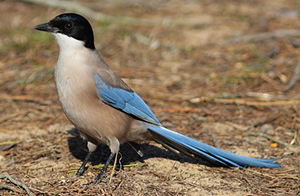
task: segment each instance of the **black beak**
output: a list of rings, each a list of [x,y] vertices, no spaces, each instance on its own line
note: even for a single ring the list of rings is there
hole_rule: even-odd
[[[34,29],[41,31],[44,31],[52,33],[56,32],[57,28],[53,28],[51,22],[49,22],[47,23],[41,24],[34,27]]]

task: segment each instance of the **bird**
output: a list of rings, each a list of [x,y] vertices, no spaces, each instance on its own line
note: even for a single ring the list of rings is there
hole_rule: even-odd
[[[264,159],[252,158],[232,153],[204,143],[169,129],[163,126],[140,96],[131,89],[106,63],[97,51],[94,42],[94,35],[92,27],[89,21],[81,15],[74,13],[64,13],[55,17],[47,23],[40,24],[34,27],[34,29],[51,33],[54,37],[59,47],[59,55],[54,70],[54,78],[57,90],[58,98],[63,111],[69,120],[79,131],[82,137],[87,141],[88,153],[75,176],[80,176],[84,173],[85,167],[93,153],[99,144],[106,144],[109,148],[111,152],[102,169],[95,179],[94,183],[100,182],[104,176],[107,168],[114,156],[116,158],[121,144],[126,142],[130,144],[141,157],[143,154],[139,147],[139,143],[148,140],[153,140],[165,147],[171,151],[186,155],[196,160],[207,160],[216,166],[231,167],[237,167],[241,169],[247,166],[271,168],[276,168],[282,166],[273,159]]]

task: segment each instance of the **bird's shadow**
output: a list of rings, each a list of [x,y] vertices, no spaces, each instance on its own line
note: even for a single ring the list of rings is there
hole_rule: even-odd
[[[142,152],[144,153],[143,157],[140,157],[135,151],[128,143],[125,143],[120,146],[121,162],[124,165],[126,165],[136,161],[143,162],[147,159],[155,157],[164,158],[181,162],[197,163],[209,166],[213,166],[212,164],[204,160],[202,161],[198,160],[198,161],[190,157],[186,156],[182,154],[177,155],[163,148],[160,148],[156,146],[145,143],[139,144]],[[68,143],[69,149],[71,153],[74,157],[83,161],[87,154],[88,154],[87,143],[80,135],[79,131],[75,127],[67,132],[72,136],[68,138]],[[108,146],[103,144],[100,144],[92,155],[90,161],[92,165],[96,165],[105,163],[110,154],[110,150]]]

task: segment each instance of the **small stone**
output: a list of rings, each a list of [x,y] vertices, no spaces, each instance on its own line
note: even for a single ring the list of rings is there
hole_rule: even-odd
[[[273,127],[272,126],[268,124],[265,124],[260,127],[260,131],[264,132],[268,131],[273,130]]]

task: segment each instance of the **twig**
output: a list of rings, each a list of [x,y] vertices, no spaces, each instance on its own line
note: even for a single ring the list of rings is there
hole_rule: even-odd
[[[79,1],[56,0],[20,0],[22,1],[39,5],[64,9],[70,12],[71,11],[85,16],[96,21],[109,23],[129,25],[148,26],[155,26],[160,25],[170,27],[168,26],[183,27],[192,27],[204,24],[198,21],[188,20],[184,18],[163,18],[159,19],[155,18],[145,18],[125,16],[116,16],[104,14],[84,6],[76,2]]]
[[[297,152],[297,154],[300,150],[300,147],[293,146],[290,144],[280,140],[276,138],[270,136],[266,134],[257,132],[250,132],[249,134],[253,136],[259,136],[264,137],[279,144],[286,146],[290,148],[291,152]]]
[[[11,141],[9,142],[0,142],[0,146],[5,145],[17,144],[21,142],[19,141]]]
[[[4,174],[0,175],[0,177],[1,179],[6,178],[11,182],[16,185],[21,187],[26,191],[29,196],[33,196],[33,195],[27,186],[22,183],[15,180],[8,174]]]
[[[250,106],[266,106],[283,105],[298,105],[300,104],[300,100],[279,101],[263,102],[248,101],[241,99],[222,99],[214,98],[203,97],[199,98],[194,98],[189,101],[193,103],[207,102],[211,102],[227,104],[247,105]]]
[[[280,30],[276,30],[273,32],[261,33],[250,35],[246,35],[235,38],[228,39],[218,42],[222,45],[225,45],[231,43],[236,43],[251,42],[255,42],[263,40],[275,38],[277,37],[281,38],[286,37],[290,37],[297,36],[300,34],[300,30],[294,29],[296,30],[284,29],[278,29]]]
[[[278,139],[263,133],[255,132],[250,132],[249,135],[255,136],[259,136],[264,137],[270,140],[285,146],[289,146],[290,147],[291,145]]]
[[[20,193],[21,193],[20,190],[19,190],[12,186],[6,185],[0,185],[0,190],[3,189],[5,189]]]
[[[268,123],[272,122],[282,115],[281,113],[277,113],[273,114],[270,116],[264,119],[253,124],[254,127],[257,127],[262,125]]]
[[[4,151],[9,149],[13,147],[19,143],[19,141],[13,141],[9,142],[0,142],[0,151]]]
[[[43,99],[29,95],[23,95],[13,96],[3,93],[5,94],[1,94],[0,97],[1,100],[5,100],[20,101],[27,101],[38,102],[43,100]]]
[[[116,155],[115,153],[115,158],[112,171],[110,177],[108,185],[109,184],[110,184],[112,180],[113,174],[114,174],[117,161],[118,153],[120,151],[117,151]]]
[[[134,167],[139,165],[137,164],[130,164],[126,165],[122,165],[122,167]],[[62,172],[70,173],[77,172],[78,169],[74,169],[70,170],[64,171]],[[98,165],[94,165],[93,168],[101,168],[105,165],[104,164],[100,164]],[[108,168],[112,168],[113,166],[114,165],[109,165]]]
[[[247,172],[250,172],[254,174],[255,175],[266,178],[276,179],[279,177],[275,176],[272,176],[266,173],[262,173],[250,168],[249,169],[248,167]]]
[[[33,102],[38,103],[40,105],[39,107],[48,107],[50,104],[52,108],[56,109],[60,109],[60,105],[59,107],[57,103],[57,105],[52,102],[54,101],[48,100],[43,99],[45,98],[34,97],[34,95],[20,95],[12,96],[8,94],[4,93],[1,93],[0,96],[0,100],[11,101],[16,101]],[[40,108],[36,108],[38,109]]]
[[[246,131],[250,129],[250,127],[245,126],[238,124],[227,121],[227,122],[224,123],[227,124],[232,127],[241,131]]]
[[[158,113],[163,112],[175,113],[179,113],[194,112],[198,112],[198,109],[192,108],[181,108],[177,109],[158,109],[154,111]]]
[[[299,79],[300,75],[300,61],[299,59],[298,63],[295,68],[292,76],[290,80],[286,86],[284,88],[285,91],[287,91],[291,89],[296,83]]]
[[[266,93],[252,92],[246,92],[246,95],[250,97],[255,97],[261,99],[259,100],[264,100],[268,101],[266,100],[279,99],[285,99],[286,97],[282,95],[274,95]]]
[[[83,6],[76,2],[72,1],[50,0],[52,1],[38,0],[22,0],[26,2],[47,6],[54,7],[62,9],[65,9],[69,11],[73,11],[86,16],[86,17],[99,21],[114,22],[124,24],[124,23],[128,24],[138,24],[143,23],[147,25],[148,24],[153,22],[154,21],[146,20],[141,20],[140,18],[136,19],[135,18],[127,17],[121,16],[123,17],[113,16],[107,15],[102,13],[93,11],[89,8]]]
[[[169,181],[170,179],[171,173],[174,168],[176,164],[175,162],[172,167],[167,174],[165,181]]]
[[[270,146],[270,144],[268,144],[268,143],[256,140],[254,141],[253,139],[245,138],[246,141],[250,143],[257,143],[264,146]]]
[[[145,26],[153,26],[164,23],[164,19],[159,20],[155,19],[149,19],[137,18],[126,16],[114,16],[108,15],[98,12],[97,12],[74,1],[48,0],[50,1],[40,0],[24,0],[22,1],[27,2],[44,6],[56,7],[57,8],[64,9],[68,11],[72,11],[85,16],[93,20],[106,22],[118,24],[142,25]],[[177,21],[176,24],[173,22],[168,23],[168,25],[187,26],[184,22]]]
[[[260,76],[262,80],[264,80],[272,85],[275,89],[280,91],[282,88],[282,87],[278,85],[275,81],[264,74],[261,74]]]

